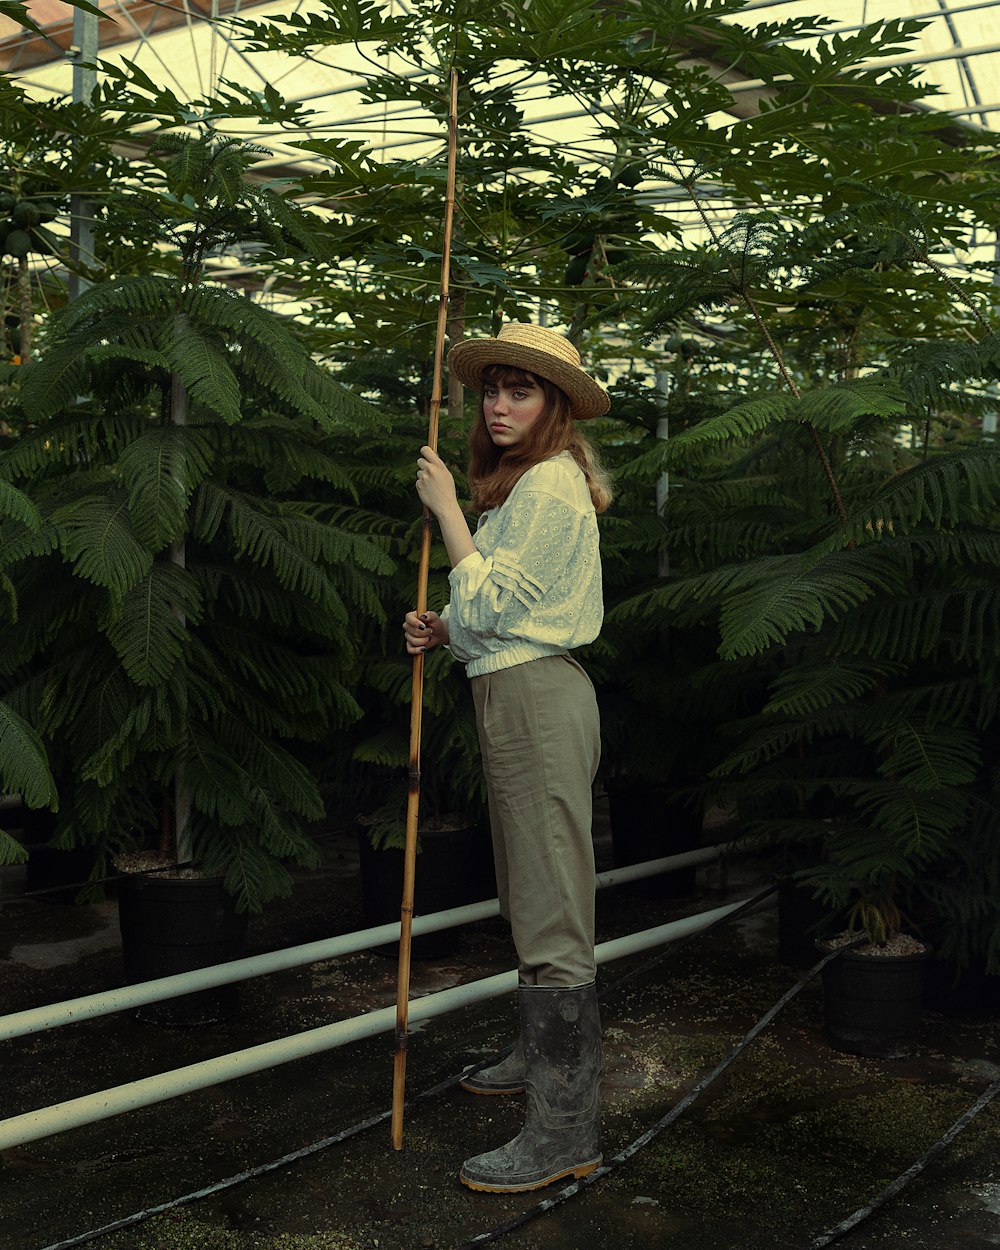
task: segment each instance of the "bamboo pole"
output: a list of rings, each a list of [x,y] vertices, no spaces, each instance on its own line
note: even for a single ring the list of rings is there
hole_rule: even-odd
[[[424,658],[422,654],[414,655],[410,723],[409,779],[405,842],[403,890],[401,908],[391,1129],[392,1146],[396,1150],[402,1150],[411,948],[416,848],[420,790],[420,748],[422,713]],[[437,450],[439,418],[442,394],[443,356],[447,322],[451,239],[454,210],[457,154],[457,111],[458,77],[453,67],[450,76],[450,97],[448,127],[448,156],[440,286],[427,443],[433,450]],[[416,612],[425,612],[433,518],[425,505],[419,563]]]

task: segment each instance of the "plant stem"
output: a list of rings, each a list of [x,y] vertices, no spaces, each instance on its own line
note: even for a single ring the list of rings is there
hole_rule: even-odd
[[[737,292],[752,314],[784,381],[795,399],[800,398],[801,393],[789,372],[780,351],[765,323],[745,281],[738,279],[731,266]],[[803,422],[808,429],[828,482],[841,525],[846,526],[848,520],[841,493],[827,453],[815,427],[810,421]],[[720,239],[689,181],[686,187],[700,215],[714,242],[719,245]]]
[[[174,775],[174,848],[177,862],[184,863],[193,859],[193,842],[191,834],[191,793],[185,779],[183,756],[187,741],[186,730],[181,739],[180,752]],[[188,393],[180,375],[175,372],[171,374],[170,395],[170,422],[176,427],[186,427],[188,412]],[[180,569],[186,568],[186,544],[183,536],[169,547],[169,560]],[[172,611],[182,625],[186,623],[184,611],[179,605],[172,605]]]
[[[20,342],[19,355],[22,365],[30,361],[32,345],[33,313],[31,294],[30,275],[26,256],[18,259],[18,286],[19,298]]]
[[[918,255],[918,259],[934,271],[946,284],[963,306],[967,308],[987,334],[993,333],[993,328],[965,294],[961,288],[941,266],[925,253]]]

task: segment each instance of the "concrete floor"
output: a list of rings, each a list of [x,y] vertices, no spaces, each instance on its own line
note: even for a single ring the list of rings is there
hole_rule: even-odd
[[[913,1163],[1000,1073],[995,1020],[927,1013],[922,1044],[907,1060],[873,1061],[833,1051],[823,1039],[821,986],[813,982],[681,1120],[624,1165],[571,1201],[497,1241],[513,1250],[627,1250],[668,1246],[676,1250],[804,1250]],[[392,1038],[383,1036],[0,1153],[0,1249],[40,1250],[319,1141],[390,1105]],[[91,1243],[100,1250],[451,1250],[543,1198],[472,1194],[456,1182],[462,1158],[508,1139],[519,1129],[520,1099],[477,1099],[453,1088],[414,1107],[407,1117],[404,1151],[392,1152],[386,1124],[257,1179]],[[777,962],[774,913],[767,910],[720,929],[631,981],[605,999],[605,1154],[615,1154],[656,1121],[716,1063],[798,976]],[[362,954],[247,982],[232,1018],[205,1029],[165,1029],[119,1014],[0,1045],[0,1115],[5,1117],[387,1005],[394,1000],[395,962],[375,954]],[[115,986],[121,976],[116,904],[66,907],[22,898],[23,870],[0,869],[0,1001],[9,1012]],[[1000,1245],[1000,1108],[993,1104],[902,1195],[838,1244],[846,1250],[955,1250]],[[331,838],[326,867],[299,880],[293,898],[273,905],[250,928],[251,952],[304,942],[362,926],[356,852],[351,836]],[[425,1090],[510,1040],[513,1003],[499,1000],[436,1020],[415,1031],[409,1048],[408,1091]],[[695,895],[678,901],[640,897],[627,888],[601,892],[599,941],[751,894],[765,880],[761,866],[739,862],[700,871]],[[497,920],[465,929],[448,957],[413,965],[414,996],[511,967],[512,953],[505,927]],[[604,986],[643,961],[637,958],[604,968]],[[607,840],[598,837],[599,867],[610,866]]]

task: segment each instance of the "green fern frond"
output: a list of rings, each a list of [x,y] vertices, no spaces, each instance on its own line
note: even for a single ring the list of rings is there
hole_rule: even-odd
[[[122,497],[104,495],[86,497],[56,511],[51,519],[61,534],[61,548],[79,576],[111,590],[115,595],[123,596],[147,575],[152,565],[152,554],[137,540],[131,524],[126,500]]]
[[[230,493],[210,481],[203,481],[195,492],[191,517],[191,532],[206,543],[210,543],[214,541],[224,521],[231,502]]]
[[[925,521],[936,527],[958,525],[968,520],[968,508],[988,508],[995,499],[1000,473],[1000,448],[982,445],[934,456],[895,477],[876,493],[868,506],[854,511],[849,520],[845,537],[861,543],[874,532],[881,534],[888,530],[901,534]]]
[[[897,418],[907,412],[906,400],[898,385],[889,379],[865,378],[805,391],[794,403],[789,414],[794,418],[811,424],[830,433],[840,433],[852,430],[860,418],[870,416],[881,418]]]
[[[245,557],[271,570],[280,582],[289,589],[300,591],[315,601],[322,604],[340,620],[346,620],[346,612],[339,595],[328,575],[317,563],[314,544],[312,551],[304,550],[297,534],[294,540],[290,534],[291,524],[273,510],[265,510],[260,501],[240,492],[227,489],[229,527],[238,557]]]
[[[260,631],[237,622],[224,623],[217,620],[202,631],[202,636],[210,640],[219,655],[257,691],[261,691],[281,707],[288,706],[321,719],[338,712],[349,722],[362,715],[358,704],[345,690],[343,682],[352,662],[350,650],[336,657],[302,655],[302,648],[289,646],[272,637],[262,637]]]
[[[123,449],[118,459],[118,468],[122,484],[128,494],[129,511],[137,538],[154,552],[160,551],[170,542],[182,538],[186,527],[188,502],[191,494],[208,473],[212,464],[212,450],[204,431],[198,428],[165,426],[147,429]]]
[[[0,462],[4,475],[10,479],[23,478],[56,465],[77,465],[83,459],[91,463],[112,457],[138,436],[144,427],[142,417],[133,412],[113,414],[89,411],[82,408],[72,415],[48,422],[39,430],[29,430],[21,434],[15,444],[0,456]]]
[[[37,422],[45,421],[68,406],[88,390],[90,373],[87,351],[91,343],[90,333],[82,333],[60,340],[53,335],[53,345],[42,358],[33,360],[23,367],[20,400],[28,419]]]
[[[325,561],[329,565],[350,565],[381,576],[387,576],[395,571],[396,565],[380,545],[364,538],[323,523],[317,519],[323,508],[293,500],[282,503],[281,510],[292,533],[312,558]]]
[[[831,645],[850,653],[876,654],[900,661],[925,660],[940,654],[949,654],[954,659],[974,661],[1000,653],[1000,587],[986,586],[956,589],[945,589],[898,595],[893,599],[849,615],[837,623],[831,636]]]
[[[358,494],[350,473],[331,456],[316,448],[290,438],[280,440],[279,454],[284,464],[280,467],[272,458],[268,473],[267,486],[273,490],[288,490],[299,485],[305,478],[324,482],[356,499]],[[279,486],[277,474],[281,474],[281,481]]]
[[[0,831],[0,866],[17,864],[26,862],[28,855],[27,848],[1,828]]]
[[[883,776],[898,780],[915,791],[924,792],[970,784],[975,780],[981,761],[979,735],[954,724],[931,730],[927,725],[911,721],[899,724],[879,742],[883,758],[878,770]]]
[[[54,341],[64,340],[81,328],[101,323],[111,316],[122,314],[133,323],[138,319],[156,319],[176,304],[177,292],[173,282],[160,276],[147,274],[122,278],[96,284],[81,293],[79,297],[68,304],[49,322],[49,333]]]
[[[823,663],[798,665],[777,675],[770,685],[771,697],[761,710],[766,715],[804,716],[835,704],[842,704],[860,698],[876,688],[880,677],[891,671],[891,666],[870,664],[860,661],[847,661],[840,657]]]
[[[900,783],[886,781],[877,787],[859,785],[857,799],[859,812],[876,846],[887,848],[881,852],[876,849],[874,858],[887,857],[885,867],[908,875],[940,854],[964,825],[968,798],[955,789],[921,792]],[[900,856],[902,861],[889,862],[890,856]]]
[[[750,437],[774,424],[788,419],[796,403],[790,395],[780,394],[761,397],[747,401],[725,412],[709,418],[684,431],[668,442],[665,452],[665,459],[670,462],[681,457],[691,449],[705,444]]]
[[[386,430],[389,426],[390,417],[341,384],[321,365],[307,358],[304,363],[301,382],[304,391],[323,413],[320,423],[324,428],[334,431]]]
[[[8,517],[35,532],[40,530],[42,523],[41,515],[33,502],[22,492],[8,482],[0,479],[0,516]],[[6,562],[5,553],[0,550],[0,559]]]
[[[0,701],[0,788],[5,793],[21,794],[28,807],[47,807],[58,811],[58,799],[55,782],[51,773],[45,749],[37,732],[5,702]]]
[[[739,773],[745,774],[785,753],[790,747],[810,744],[827,736],[856,733],[858,714],[853,708],[832,705],[798,720],[785,720],[753,728],[723,762],[712,771],[712,776],[721,778]]]
[[[833,554],[808,567],[794,557],[781,557],[755,562],[754,568],[761,574],[755,584],[735,589],[723,606],[720,621],[722,638],[719,653],[724,658],[763,652],[773,644],[783,644],[791,634],[822,627],[828,619],[836,619],[874,597],[879,592],[895,593],[903,589],[898,563],[876,547]]]
[[[150,697],[143,697],[129,708],[123,719],[113,727],[113,731],[99,743],[90,755],[82,759],[79,766],[79,776],[84,782],[91,781],[101,787],[111,787],[121,780],[123,774],[134,762],[142,750],[150,748],[151,744],[146,740],[154,713],[154,700]]]
[[[406,740],[401,731],[395,728],[389,728],[368,737],[354,748],[352,756],[356,761],[391,768],[404,768],[408,758],[408,748]]]
[[[103,625],[107,638],[119,656],[127,673],[140,686],[159,685],[170,677],[180,659],[188,636],[188,624],[196,624],[201,614],[201,602],[197,584],[186,571],[162,559],[155,563],[146,577],[115,603]]]
[[[206,287],[200,287],[189,294],[187,311],[190,318],[201,326],[240,344],[239,368],[298,413],[321,424],[327,424],[329,413],[304,389],[303,380],[307,358],[304,347],[296,339],[290,326],[283,323],[270,311],[235,293]]]
[[[206,872],[225,871],[224,888],[235,898],[238,911],[261,912],[264,903],[272,899],[289,897],[292,891],[292,879],[286,867],[265,852],[249,835],[237,840],[231,837],[224,847],[211,840],[204,842],[203,859]]]
[[[255,810],[253,799],[259,788],[279,800],[282,809],[295,812],[313,821],[323,817],[324,808],[313,778],[299,761],[277,744],[229,716],[210,726],[192,726],[188,762],[185,773],[192,790],[192,800],[207,815],[234,825],[245,823],[253,817]]]
[[[110,361],[129,361],[153,369],[168,371],[172,368],[170,360],[164,353],[153,348],[134,344],[122,343],[102,344],[90,348],[88,353],[89,359],[94,363],[100,364]]]
[[[356,499],[357,489],[351,473],[315,439],[308,441],[308,432],[304,432],[300,421],[275,415],[245,418],[237,431],[231,432],[215,426],[209,432],[215,445],[234,461],[250,464],[265,471],[265,483],[271,493],[286,493],[305,479],[326,482]]]
[[[161,339],[162,349],[172,368],[182,379],[193,400],[203,405],[231,426],[241,421],[242,414],[240,386],[229,355],[215,339],[214,335],[206,334],[182,312],[173,317]]]

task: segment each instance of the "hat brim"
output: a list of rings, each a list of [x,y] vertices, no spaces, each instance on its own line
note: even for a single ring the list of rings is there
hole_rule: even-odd
[[[610,409],[610,399],[603,387],[582,369],[541,350],[504,339],[464,339],[451,349],[448,358],[448,370],[465,385],[482,392],[482,369],[495,364],[510,365],[547,379],[560,388],[570,400],[571,414],[574,419],[591,419],[605,414]]]

